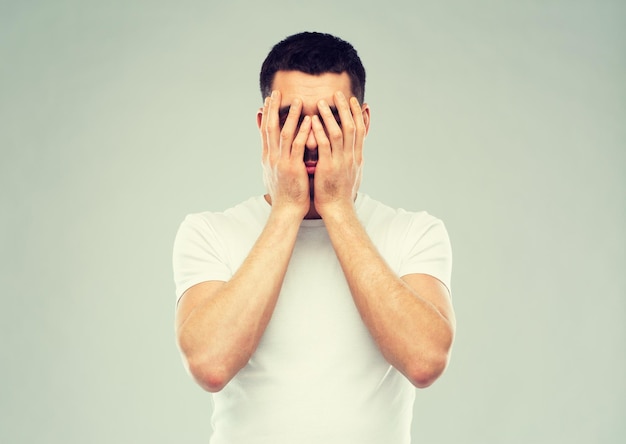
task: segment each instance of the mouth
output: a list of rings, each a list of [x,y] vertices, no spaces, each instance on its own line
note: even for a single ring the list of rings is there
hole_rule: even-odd
[[[309,176],[313,176],[315,172],[316,168],[317,161],[305,161],[305,165],[307,173]]]
[[[304,158],[303,160],[309,177],[313,176],[315,172],[318,159],[318,154],[317,150],[310,150],[306,149],[304,154]]]

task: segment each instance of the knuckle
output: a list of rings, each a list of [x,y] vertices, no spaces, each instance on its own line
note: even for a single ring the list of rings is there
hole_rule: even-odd
[[[291,140],[293,136],[293,134],[291,130],[284,129],[280,134],[281,141],[283,141],[283,142]]]
[[[347,122],[342,125],[342,126],[345,131],[349,133],[354,133],[356,129],[356,127],[354,123],[352,122]]]
[[[276,157],[274,153],[269,153],[265,160],[265,164],[269,167],[274,167],[276,163]]]
[[[302,148],[304,145],[304,141],[300,138],[295,138],[292,143],[292,147],[296,149]]]
[[[278,122],[277,116],[269,115],[266,121],[268,127],[272,128],[277,126]]]
[[[330,138],[331,137],[336,137],[342,134],[342,129],[338,126],[326,126],[326,130]]]
[[[342,140],[343,136],[342,132],[340,131],[333,131],[335,130],[331,131],[330,130],[329,135],[330,139],[334,142],[338,142]]]
[[[330,146],[330,142],[328,138],[324,137],[319,137],[317,140],[318,146],[324,148],[329,148]]]

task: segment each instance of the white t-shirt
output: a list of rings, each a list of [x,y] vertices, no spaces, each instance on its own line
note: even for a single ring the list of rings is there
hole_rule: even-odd
[[[409,443],[415,390],[411,383],[384,359],[359,315],[324,225],[321,220],[303,220],[274,313],[257,349],[247,365],[219,392],[212,395],[214,403],[212,444],[283,444]],[[271,209],[261,195],[221,213],[204,213],[189,215],[181,225],[174,246],[174,274],[178,299],[191,286],[207,280],[229,280],[242,263],[264,227]],[[382,256],[399,277],[414,272],[433,275],[450,289],[451,255],[449,239],[443,223],[425,212],[414,213],[392,209],[360,193],[354,203],[360,220]]]

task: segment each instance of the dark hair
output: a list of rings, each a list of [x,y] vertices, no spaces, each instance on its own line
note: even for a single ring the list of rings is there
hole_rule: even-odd
[[[260,74],[260,86],[262,99],[270,95],[274,78],[277,71],[299,71],[307,74],[316,75],[330,72],[339,74],[346,72],[350,78],[352,94],[362,103],[364,99],[365,85],[365,70],[357,52],[351,44],[333,35],[315,32],[302,32],[288,37],[275,45],[270,52],[263,63]]]

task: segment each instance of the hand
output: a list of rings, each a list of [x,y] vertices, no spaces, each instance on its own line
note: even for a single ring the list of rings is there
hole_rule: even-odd
[[[366,131],[362,109],[357,99],[353,97],[348,101],[342,92],[336,92],[334,98],[340,120],[340,125],[337,121],[327,102],[323,100],[318,103],[318,109],[322,120],[317,116],[312,117],[312,130],[318,145],[318,162],[316,168],[314,183],[314,203],[316,211],[322,217],[329,212],[342,208],[353,208],[362,173],[362,149]]]
[[[281,131],[279,117],[279,111],[281,100],[281,95],[279,91],[274,91],[270,97],[266,98],[262,112],[261,129],[261,134],[263,142],[263,161],[264,181],[267,187],[273,210],[286,209],[293,211],[301,218],[308,212],[310,204],[309,180],[303,160],[305,143],[311,129],[311,117],[305,116],[298,130],[298,123],[302,109],[302,102],[298,99],[293,100],[286,120]]]

